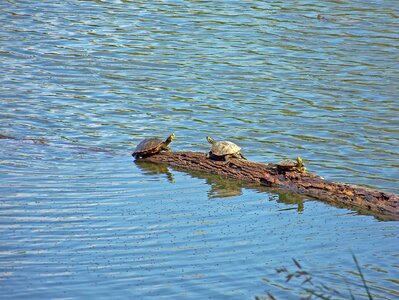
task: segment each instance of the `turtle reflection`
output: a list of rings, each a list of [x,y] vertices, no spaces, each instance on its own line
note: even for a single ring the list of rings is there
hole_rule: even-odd
[[[166,164],[161,164],[148,162],[139,160],[135,160],[134,162],[139,169],[146,175],[152,175],[165,174],[167,178],[167,180],[171,183],[175,183],[175,179],[173,173],[170,172]]]
[[[206,183],[210,185],[211,187],[209,191],[208,192],[208,199],[217,198],[233,197],[242,195],[242,186],[239,182],[229,179],[218,176],[213,175],[213,177],[204,178],[206,179]]]
[[[280,209],[280,211],[288,210],[292,210],[296,209],[299,213],[302,213],[304,209],[304,196],[301,195],[296,193],[290,192],[275,191],[278,196],[277,202],[287,204],[291,204],[296,206],[291,208]]]
[[[257,184],[249,183],[213,174],[206,173],[198,171],[186,170],[179,168],[174,168],[176,171],[188,174],[193,178],[202,179],[211,187],[207,194],[209,199],[219,198],[236,197],[242,195],[242,189],[250,189],[259,191],[259,192],[271,194],[269,199],[291,206],[280,210],[282,211],[287,210],[296,210],[301,213],[304,209],[304,196],[293,192],[283,191],[279,189],[267,187]],[[173,173],[169,171],[168,166],[165,164],[153,163],[140,160],[135,160],[134,162],[139,169],[143,171],[143,174],[150,175],[166,174],[167,178],[170,183],[175,183],[175,179]]]
[[[251,189],[266,193],[272,193],[271,199],[276,200],[277,202],[286,204],[292,206],[290,207],[281,209],[281,211],[286,210],[296,210],[301,213],[304,209],[304,196],[293,192],[279,190],[279,189],[262,186],[258,184],[249,183],[228,178],[217,175],[211,174],[195,171],[185,171],[190,174],[190,176],[194,178],[205,179],[207,184],[211,186],[208,196],[210,199],[215,198],[233,197],[242,195],[242,189]]]

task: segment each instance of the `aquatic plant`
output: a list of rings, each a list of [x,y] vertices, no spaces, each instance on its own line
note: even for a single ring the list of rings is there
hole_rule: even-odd
[[[301,294],[299,300],[305,300],[320,299],[324,300],[343,299],[357,300],[353,294],[349,281],[345,280],[347,291],[340,291],[325,284],[319,279],[304,269],[300,263],[296,259],[292,258],[292,260],[295,266],[295,270],[290,270],[285,267],[281,267],[276,269],[277,274],[283,275],[286,279],[286,283],[293,282],[294,280],[299,281],[300,289],[299,294]],[[369,300],[373,300],[370,290],[367,284],[366,280],[356,256],[352,253],[352,257],[356,267],[359,276],[362,282],[362,286]],[[271,292],[266,292],[266,296],[255,296],[255,300],[278,300]]]

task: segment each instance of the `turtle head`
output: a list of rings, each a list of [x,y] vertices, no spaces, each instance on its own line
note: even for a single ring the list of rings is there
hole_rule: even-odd
[[[298,156],[297,159],[297,167],[301,172],[305,172],[306,170],[306,169],[303,162],[302,158]]]
[[[168,144],[172,142],[175,137],[175,134],[173,133],[165,140],[165,144]]]
[[[210,138],[212,137],[207,136],[206,138],[209,143],[211,144],[215,143],[214,139]]]
[[[302,158],[298,156],[297,159],[298,166],[303,166],[303,162]]]

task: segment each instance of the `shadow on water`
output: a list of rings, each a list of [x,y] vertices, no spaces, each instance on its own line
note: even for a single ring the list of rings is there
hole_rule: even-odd
[[[181,168],[173,167],[174,170],[187,174],[193,178],[205,180],[206,184],[210,185],[210,189],[208,192],[208,199],[242,196],[242,189],[251,189],[263,193],[273,193],[272,200],[289,205],[295,205],[295,207],[286,208],[281,210],[296,210],[299,212],[303,212],[304,208],[304,200],[309,198],[296,193],[288,192],[277,189],[249,183],[213,174],[211,174],[199,171],[187,170]],[[134,162],[139,169],[144,173],[142,174],[150,175],[165,174],[170,183],[175,183],[173,173],[169,171],[169,167],[165,164],[154,163],[137,160]]]

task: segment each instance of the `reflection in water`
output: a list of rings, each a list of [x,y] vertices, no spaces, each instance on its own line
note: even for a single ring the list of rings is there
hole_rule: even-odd
[[[219,175],[211,174],[199,171],[187,170],[176,168],[179,172],[183,172],[189,174],[192,178],[205,179],[206,184],[212,186],[208,192],[208,199],[242,196],[242,188],[256,190],[263,193],[273,193],[270,197],[272,200],[289,205],[296,205],[293,207],[282,209],[280,211],[297,209],[296,210],[301,213],[304,209],[304,196],[296,193],[285,191],[256,184],[241,181],[224,177]],[[161,174],[166,174],[169,182],[176,183],[172,172],[170,172],[166,164],[162,164],[147,162],[139,160],[134,160],[137,167],[142,170],[144,174],[148,175]]]
[[[295,193],[289,192],[277,192],[274,190],[273,192],[277,193],[278,197],[277,203],[278,202],[286,204],[292,204],[297,205],[297,209],[299,213],[302,213],[304,209],[304,196]],[[286,209],[282,209],[279,211],[295,209],[293,208],[288,208]]]
[[[242,189],[244,186],[243,182],[225,177],[213,174],[198,171],[188,170],[184,170],[184,172],[188,173],[192,178],[203,179],[205,180],[206,184],[210,185],[211,187],[207,194],[209,199],[219,198],[234,197],[242,195]]]
[[[287,208],[279,209],[279,211],[296,210],[300,213],[303,213],[305,200],[313,200],[315,199],[304,195],[274,187],[268,187],[258,184],[241,181],[218,175],[192,170],[188,170],[177,167],[173,167],[174,170],[188,174],[193,178],[201,179],[205,179],[206,184],[210,185],[211,187],[207,194],[209,199],[242,196],[242,189],[248,189],[255,190],[262,193],[268,193],[268,196],[271,200],[288,205],[294,205]],[[170,172],[166,164],[160,164],[136,160],[135,162],[139,169],[145,172],[142,173],[148,175],[162,174],[166,174],[169,182],[172,183],[176,183],[172,172]],[[332,206],[340,208],[350,208],[354,210],[359,214],[364,215],[371,215],[381,221],[388,221],[393,220],[389,215],[379,214],[355,207],[350,206],[349,204],[345,205],[341,203],[331,202],[322,200]]]
[[[139,160],[135,160],[134,162],[139,169],[146,175],[150,175],[165,174],[167,178],[167,180],[171,183],[175,183],[175,180],[173,175],[169,170],[166,164],[158,164]]]
[[[204,179],[206,179],[206,183],[210,185],[212,187],[211,188],[208,193],[208,197],[209,199],[216,198],[233,197],[242,195],[242,185],[238,182],[231,180],[229,180],[225,178],[219,177],[215,175],[215,177],[209,177]]]
[[[205,179],[207,184],[208,184],[212,187],[208,193],[208,198],[218,198],[239,196],[242,195],[242,189],[251,189],[263,193],[273,194],[269,195],[270,199],[275,200],[280,203],[291,205],[293,204],[297,206],[294,208],[287,208],[282,210],[288,210],[295,209],[299,212],[303,212],[304,206],[304,201],[305,197],[299,194],[294,193],[275,188],[266,187],[258,184],[246,182],[241,181],[217,175],[213,174],[206,173],[198,171],[184,171],[194,178]]]

